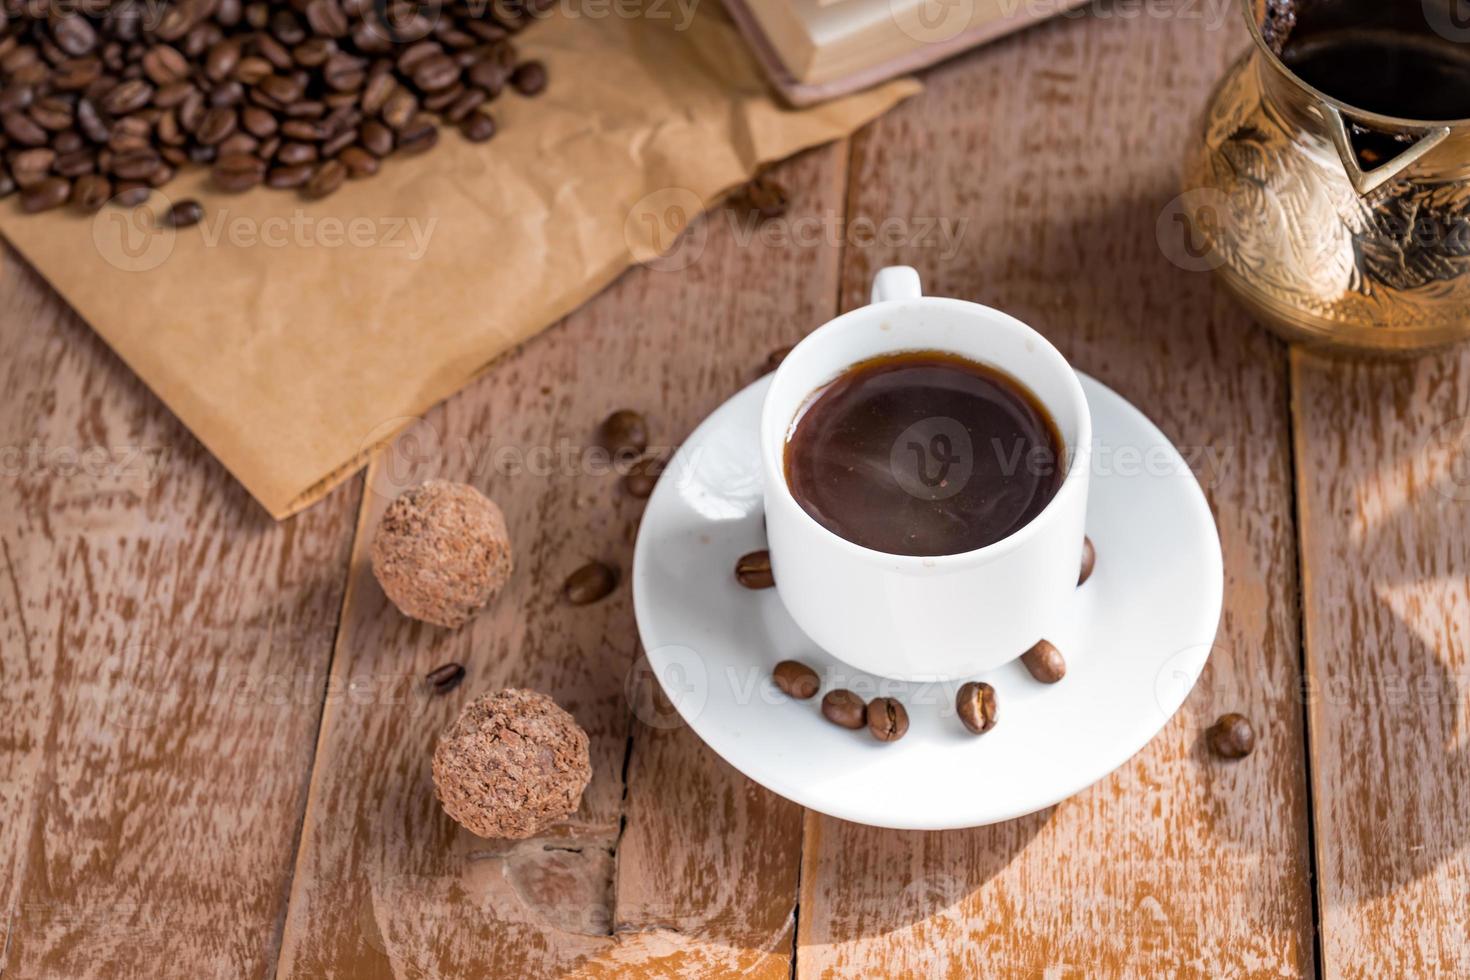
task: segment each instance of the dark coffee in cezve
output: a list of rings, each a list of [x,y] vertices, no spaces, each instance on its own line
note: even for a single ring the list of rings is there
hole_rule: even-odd
[[[1300,0],[1280,5],[1287,13],[1277,18],[1287,25],[1277,45],[1283,63],[1312,87],[1355,108],[1395,117],[1422,120],[1456,120],[1470,117],[1470,47],[1462,43],[1464,24],[1456,19],[1454,0]]]
[[[1025,526],[1041,512],[1058,491],[1064,475],[1062,439],[1055,424],[1033,394],[1005,373],[954,354],[934,351],[913,351],[885,355],[858,363],[808,398],[792,429],[785,450],[785,471],[794,498],[818,523],[847,540],[878,551],[908,556],[933,556],[964,553],[995,543]]]

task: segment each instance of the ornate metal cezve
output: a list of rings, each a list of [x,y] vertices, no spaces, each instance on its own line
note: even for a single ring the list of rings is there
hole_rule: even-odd
[[[1307,85],[1279,56],[1281,39],[1292,28],[1292,10],[1260,0],[1243,0],[1255,46],[1230,68],[1212,96],[1185,162],[1184,215],[1207,250],[1206,263],[1256,316],[1289,339],[1345,348],[1411,352],[1470,337],[1470,119],[1426,122],[1360,110]],[[1435,29],[1434,0],[1408,0]],[[1445,30],[1462,29],[1470,45],[1470,23],[1461,28],[1446,19]]]

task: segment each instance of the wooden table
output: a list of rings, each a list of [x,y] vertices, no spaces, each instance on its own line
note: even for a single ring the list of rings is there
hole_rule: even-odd
[[[5,978],[714,976],[1274,976],[1470,976],[1470,722],[1464,691],[1470,648],[1470,349],[1408,363],[1342,364],[1287,347],[1249,322],[1207,278],[1169,263],[1157,233],[1192,117],[1245,38],[1237,17],[1209,5],[1117,6],[1051,23],[929,72],[926,92],[850,140],[803,155],[777,171],[795,199],[789,218],[836,229],[798,244],[749,237],[720,213],[704,221],[705,252],[682,272],[636,271],[426,417],[443,440],[428,474],[475,481],[504,506],[520,557],[510,589],[470,627],[451,633],[408,622],[386,605],[363,556],[384,500],[381,461],[302,516],[277,526],[13,252],[0,273],[0,465],[0,908]],[[758,373],[766,354],[863,300],[872,271],[894,261],[918,266],[930,291],[990,302],[1034,323],[1076,363],[1143,407],[1179,445],[1212,448],[1219,463],[1200,473],[1221,531],[1228,593],[1216,651],[1180,715],[1137,757],[1091,790],[1035,816],[966,832],[897,834],[809,814],[732,772],[687,730],[636,723],[624,688],[644,697],[628,589],[593,607],[569,608],[557,595],[562,577],[592,556],[628,566],[641,506],[602,474],[504,475],[488,462],[495,447],[581,446],[609,410],[637,406],[670,443]],[[576,818],[542,839],[487,843],[458,831],[433,802],[428,761],[435,735],[472,693],[513,683],[551,692],[591,732],[595,777]],[[1223,764],[1202,751],[1203,728],[1230,709],[1255,720],[1259,745],[1248,760]],[[468,665],[469,681],[448,698],[423,695],[423,673],[451,659]],[[964,225],[956,250],[918,228],[941,217]],[[864,228],[896,218],[897,238],[874,242]]]

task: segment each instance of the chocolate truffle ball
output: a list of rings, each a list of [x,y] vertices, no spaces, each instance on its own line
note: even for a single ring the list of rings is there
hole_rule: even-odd
[[[470,831],[485,838],[527,838],[576,811],[591,776],[588,737],[571,716],[546,695],[530,690],[508,689],[472,700],[440,738],[433,757],[433,774],[437,795],[447,814]]]
[[[371,553],[373,571],[387,597],[407,616],[450,628],[461,626],[502,588],[513,570],[511,546],[503,514],[497,505],[474,488],[465,484],[435,480],[405,491],[390,504],[378,526]]]

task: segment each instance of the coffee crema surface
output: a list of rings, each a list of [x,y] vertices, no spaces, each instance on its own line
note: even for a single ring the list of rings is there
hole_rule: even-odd
[[[1031,392],[1002,371],[945,351],[908,351],[880,356],[857,363],[807,398],[788,433],[784,460],[787,483],[797,503],[821,525],[850,542],[881,552],[911,556],[938,556],[969,552],[1000,541],[1032,521],[1056,494],[1065,476],[1064,444],[1054,421]]]

